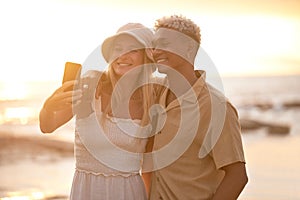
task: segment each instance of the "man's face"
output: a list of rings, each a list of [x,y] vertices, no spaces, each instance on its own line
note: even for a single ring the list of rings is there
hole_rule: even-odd
[[[191,58],[188,56],[190,44],[196,42],[184,34],[180,32],[170,29],[160,28],[156,31],[153,43],[154,48],[153,55],[155,61],[158,65],[159,72],[163,73],[167,72],[168,67],[178,70],[185,62],[189,62],[193,65],[194,57]]]

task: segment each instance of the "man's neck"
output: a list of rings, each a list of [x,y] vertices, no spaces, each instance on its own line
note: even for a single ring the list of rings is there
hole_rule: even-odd
[[[194,71],[193,67],[187,67],[179,72],[178,70],[176,74],[173,70],[172,72],[167,74],[167,76],[169,84],[170,89],[174,92],[177,97],[180,96],[185,93],[194,85],[198,78],[197,77]]]

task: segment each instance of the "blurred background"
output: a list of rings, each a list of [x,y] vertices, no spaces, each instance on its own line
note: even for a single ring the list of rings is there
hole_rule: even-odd
[[[0,199],[68,199],[74,171],[73,145],[74,119],[50,135],[41,135],[38,124],[38,114],[45,100],[61,83],[65,61],[84,63],[91,52],[100,45],[105,38],[115,33],[120,26],[129,22],[139,22],[150,28],[154,26],[155,20],[166,15],[181,14],[191,19],[200,26],[202,35],[201,46],[213,62],[221,78],[225,94],[237,108],[241,119],[243,140],[244,144],[249,182],[239,199],[243,200],[270,199],[300,199],[300,144],[300,54],[300,0],[259,0],[245,1],[241,0],[215,1],[194,0],[176,1],[162,1],[154,0],[147,2],[132,0],[123,1],[119,0],[106,1],[102,0],[59,0],[0,1],[0,56],[1,60],[0,87]],[[201,69],[208,66],[196,66]]]

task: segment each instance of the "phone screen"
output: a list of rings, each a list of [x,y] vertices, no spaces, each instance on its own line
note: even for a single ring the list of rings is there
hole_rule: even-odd
[[[62,83],[65,83],[67,81],[75,80],[80,78],[81,70],[82,67],[81,64],[69,62],[66,62],[65,65],[63,78]],[[72,87],[71,87],[66,90],[71,90],[74,88]]]

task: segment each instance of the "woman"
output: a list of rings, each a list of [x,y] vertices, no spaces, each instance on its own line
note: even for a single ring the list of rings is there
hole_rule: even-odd
[[[102,45],[102,55],[109,64],[108,70],[103,72],[89,71],[81,80],[83,87],[70,92],[65,91],[68,87],[76,85],[76,81],[66,82],[47,99],[40,113],[40,127],[43,133],[50,133],[67,122],[76,114],[75,145],[76,169],[74,176],[70,199],[147,199],[146,190],[139,172],[141,167],[142,159],[142,154],[146,149],[148,130],[147,125],[149,121],[148,110],[153,103],[151,99],[153,91],[150,84],[146,84],[153,71],[150,61],[151,55],[146,47],[150,47],[153,35],[149,29],[140,24],[130,23],[120,28],[115,36],[107,38]]]

